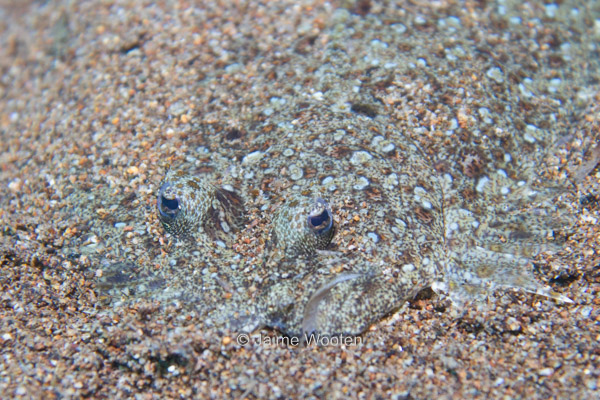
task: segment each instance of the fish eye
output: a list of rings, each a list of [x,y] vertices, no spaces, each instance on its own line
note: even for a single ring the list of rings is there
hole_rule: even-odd
[[[176,211],[179,207],[179,202],[176,198],[174,199],[168,199],[162,195],[161,199],[161,203],[163,207],[163,211],[164,210],[171,213],[172,212]]]
[[[161,216],[167,218],[174,218],[178,213],[180,209],[180,202],[176,195],[170,183],[166,183],[161,186],[159,191],[157,203],[158,209]]]
[[[317,234],[327,233],[333,226],[333,219],[325,201],[321,198],[317,198],[308,216],[307,221],[308,227]]]
[[[321,198],[311,199],[301,196],[294,196],[277,210],[273,220],[273,243],[284,251],[286,255],[292,257],[301,256],[312,256],[319,250],[325,250],[330,244],[335,232],[335,226],[333,215],[327,202]]]

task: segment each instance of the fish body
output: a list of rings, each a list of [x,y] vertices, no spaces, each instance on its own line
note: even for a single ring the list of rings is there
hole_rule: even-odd
[[[326,112],[316,109],[312,119],[314,123],[289,135],[282,131],[276,144],[265,143],[256,163],[244,160],[228,169],[233,172],[226,177],[171,168],[158,187],[155,218],[161,221],[170,242],[162,268],[147,275],[129,274],[135,297],[153,298],[164,302],[177,301],[205,315],[211,323],[247,332],[266,325],[295,336],[317,333],[323,335],[358,334],[415,296],[417,292],[429,286],[442,287],[456,304],[480,298],[496,287],[519,288],[566,300],[536,281],[531,272],[531,256],[560,245],[552,233],[568,226],[570,219],[550,201],[558,194],[551,188],[536,190],[501,173],[467,178],[460,163],[441,171],[413,140],[378,120],[357,115],[351,125],[335,126]],[[232,183],[219,186],[224,178]]]

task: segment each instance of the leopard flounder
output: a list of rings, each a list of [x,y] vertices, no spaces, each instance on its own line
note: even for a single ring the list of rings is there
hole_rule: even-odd
[[[320,45],[307,52],[295,51],[294,42],[251,59],[245,73],[219,70],[183,91],[201,104],[198,114],[207,113],[203,121],[184,132],[191,145],[185,154],[170,154],[171,167],[153,168],[164,176],[151,197],[127,209],[115,204],[110,187],[96,189],[89,207],[107,209],[106,220],[87,219],[85,227],[99,239],[96,248],[87,250],[82,236],[80,253],[101,258],[92,260],[98,271],[100,291],[115,303],[140,299],[182,304],[204,318],[205,324],[249,331],[266,325],[292,335],[315,331],[323,334],[360,333],[428,286],[446,294],[457,304],[482,298],[498,287],[518,288],[566,301],[570,301],[534,279],[531,261],[538,253],[560,249],[576,218],[565,159],[570,151],[553,144],[569,142],[564,122],[578,118],[575,87],[565,87],[560,101],[547,88],[547,79],[557,71],[539,60],[526,86],[539,95],[519,98],[523,69],[532,64],[518,54],[507,62],[481,55],[494,53],[474,45],[461,47],[461,56],[453,58],[451,70],[445,57],[426,57],[428,50],[438,55],[439,39],[424,31],[412,30],[422,45],[406,46],[406,33],[342,11],[320,34]],[[589,146],[594,139],[576,131],[571,136],[582,140],[572,151]],[[134,232],[125,232],[114,226],[116,221],[135,222]],[[272,73],[254,74],[268,62],[275,66]],[[218,99],[215,89],[241,102]],[[549,173],[540,178],[538,171],[543,164]],[[209,96],[204,103],[196,97],[199,92]],[[229,146],[227,130],[237,144]],[[583,42],[572,49],[587,49]],[[560,52],[551,45],[547,52]]]
[[[531,271],[531,258],[541,251],[557,248],[564,237],[559,233],[569,228],[572,218],[551,201],[565,190],[557,187],[536,187],[528,182],[508,177],[502,170],[466,181],[460,162],[448,163],[442,171],[411,139],[399,132],[382,117],[353,116],[351,125],[325,110],[317,105],[304,113],[307,123],[297,129],[281,131],[275,144],[266,138],[256,148],[222,175],[197,173],[190,166],[169,170],[158,189],[157,214],[170,238],[162,266],[155,271],[139,270],[121,263],[106,266],[100,287],[115,299],[143,298],[184,304],[206,318],[206,323],[249,332],[265,325],[294,336],[314,332],[327,335],[358,334],[427,287],[441,288],[457,304],[486,295],[494,287],[518,288],[569,301],[535,280]],[[299,151],[296,143],[305,143]]]

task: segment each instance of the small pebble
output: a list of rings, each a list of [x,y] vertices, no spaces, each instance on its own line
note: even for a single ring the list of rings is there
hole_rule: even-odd
[[[497,83],[499,83],[499,84],[504,82],[504,76],[503,72],[500,68],[496,67],[492,67],[486,72],[486,76],[493,80]]]
[[[545,7],[545,14],[548,18],[552,18],[556,17],[556,14],[559,8],[557,4],[546,4]]]
[[[389,28],[393,29],[396,33],[400,34],[405,33],[407,29],[406,26],[400,23],[397,23],[389,26],[391,27]]]
[[[366,235],[374,242],[372,243],[378,243],[380,239],[378,235],[374,232],[370,232]]]

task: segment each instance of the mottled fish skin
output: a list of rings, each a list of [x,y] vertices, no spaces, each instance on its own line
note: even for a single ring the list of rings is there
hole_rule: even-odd
[[[244,210],[242,199],[234,192],[227,189],[214,186],[201,179],[187,174],[182,170],[168,172],[160,187],[157,197],[157,204],[158,216],[166,231],[175,235],[191,235],[197,237],[205,235],[213,240],[226,239],[243,226],[244,218]]]
[[[550,213],[521,213],[524,201],[533,201],[536,196],[531,190],[495,200],[493,214],[479,216],[477,209],[456,201],[455,184],[448,173],[440,174],[415,143],[380,122],[358,116],[352,126],[336,127],[325,111],[319,109],[313,120],[322,121],[281,140],[265,150],[261,162],[242,167],[254,179],[241,181],[238,190],[248,207],[257,207],[266,201],[274,212],[259,222],[262,227],[263,253],[242,270],[228,271],[224,266],[232,260],[244,261],[245,253],[236,251],[246,235],[242,229],[225,248],[214,243],[217,239],[211,232],[218,229],[220,220],[207,216],[219,208],[223,221],[238,221],[240,207],[220,207],[215,203],[217,187],[192,178],[186,173],[169,171],[159,190],[159,199],[166,181],[180,189],[177,195],[187,222],[183,228],[173,229],[166,223],[167,232],[195,237],[195,246],[217,252],[224,265],[215,269],[216,276],[189,276],[182,280],[173,278],[181,274],[172,270],[163,274],[169,289],[150,296],[163,300],[176,298],[208,313],[212,322],[234,329],[252,330],[262,326],[271,326],[293,336],[316,332],[327,335],[358,334],[414,296],[418,291],[437,282],[443,282],[454,302],[459,303],[487,292],[490,286],[518,287],[548,295],[554,295],[533,279],[528,267],[530,257],[554,243],[547,234],[558,225]],[[314,204],[325,204],[333,220],[326,236],[317,240],[305,226]],[[192,289],[206,285],[212,287],[211,295],[227,292],[232,294],[228,300],[210,303]],[[300,152],[292,151],[296,140],[313,140],[313,146]],[[262,189],[261,196],[253,198],[247,194],[259,185]],[[206,259],[189,263],[197,273],[195,262],[205,265],[215,265]],[[190,244],[178,239],[175,254]],[[513,182],[490,182],[488,189],[501,185],[517,184]],[[496,235],[501,232],[506,235],[505,240]],[[208,284],[216,278],[217,284]]]
[[[285,205],[279,207],[273,219],[272,244],[281,248],[289,257],[314,255],[317,251],[327,249],[335,233],[335,225],[331,211],[326,201],[320,198],[314,200],[301,195],[295,197],[290,195]]]
[[[295,211],[302,197],[307,205],[315,198],[327,198],[337,227],[330,252],[323,252],[307,257],[288,255],[271,257],[264,267],[273,283],[259,295],[251,310],[241,313],[261,317],[261,323],[275,327],[289,334],[298,335],[308,332],[357,334],[401,304],[440,275],[443,261],[443,223],[439,183],[435,174],[417,148],[407,143],[397,143],[394,151],[382,153],[371,145],[376,134],[366,143],[347,138],[337,141],[330,130],[319,132],[308,129],[301,135],[312,136],[317,144],[312,152],[298,152],[285,156],[288,169],[278,177],[277,186],[287,187],[287,191],[273,194],[278,208]],[[269,149],[267,159],[279,159],[298,137],[280,141]],[[376,126],[385,134],[385,128],[366,118],[357,118],[354,129],[366,131]],[[281,231],[292,228],[288,218],[279,218],[280,212],[273,220],[274,230]],[[258,168],[254,172],[257,179],[273,182],[269,169]],[[292,278],[276,279],[284,271]],[[403,168],[393,167],[401,163]]]
[[[341,124],[326,110],[315,106],[308,118],[313,122],[292,133],[280,131],[278,143],[258,143],[263,149],[258,162],[231,163],[232,175],[194,172],[194,168],[170,169],[157,188],[154,210],[142,212],[136,218],[162,222],[167,241],[136,260],[125,261],[127,253],[102,261],[103,271],[98,287],[112,301],[158,300],[163,304],[175,302],[207,317],[207,323],[238,331],[270,326],[292,336],[315,332],[325,335],[358,334],[412,298],[419,290],[434,285],[443,288],[457,305],[486,295],[496,287],[519,288],[568,301],[535,280],[531,271],[531,258],[541,251],[558,249],[562,242],[559,232],[568,230],[573,217],[552,202],[562,189],[537,186],[499,174],[471,180],[465,178],[458,162],[440,171],[418,145],[386,123],[386,118],[352,117],[352,124]],[[318,227],[316,237],[308,224],[310,214],[321,216],[313,221]],[[311,144],[296,150],[298,141]],[[227,189],[218,186],[220,181],[228,181]]]

